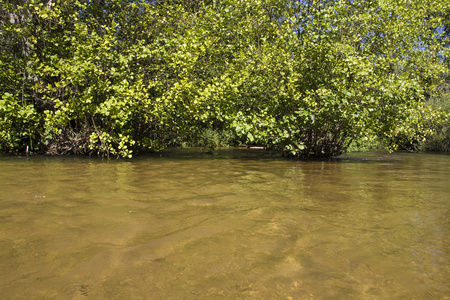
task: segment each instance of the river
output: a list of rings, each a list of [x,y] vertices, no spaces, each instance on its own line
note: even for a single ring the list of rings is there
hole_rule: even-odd
[[[308,161],[283,159],[260,150],[242,150],[228,149],[209,155],[187,150],[183,153],[115,160],[83,157],[0,156],[0,298],[5,299],[449,299],[450,291],[450,155],[371,152],[346,154],[336,159]]]

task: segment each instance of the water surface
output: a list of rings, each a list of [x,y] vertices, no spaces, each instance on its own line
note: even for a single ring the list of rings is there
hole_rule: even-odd
[[[323,161],[299,161],[282,159],[257,152],[222,150],[211,156],[197,153],[135,158],[131,160],[106,160],[82,157],[0,157],[0,294],[3,299],[343,299],[450,299],[450,196],[450,155],[371,152],[347,155],[338,159]]]

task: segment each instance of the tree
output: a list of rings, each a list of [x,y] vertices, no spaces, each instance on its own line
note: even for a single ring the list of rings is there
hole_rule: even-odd
[[[236,123],[237,128],[246,132],[250,141],[256,137],[258,142],[271,144],[288,152],[287,154],[304,157],[313,157],[340,155],[353,139],[373,135],[385,136],[393,141],[400,135],[412,139],[425,132],[423,125],[424,120],[433,118],[433,114],[423,104],[425,94],[436,84],[445,68],[440,54],[445,50],[435,34],[429,30],[439,25],[442,18],[428,18],[431,12],[445,10],[448,5],[435,1],[425,8],[419,2],[409,3],[398,1],[340,1],[295,2],[294,3],[291,18],[284,21],[288,55],[277,55],[288,72],[283,71],[284,78],[277,78],[281,86],[274,94],[273,101],[266,102],[258,109],[268,113],[244,114]],[[289,91],[282,95],[280,91]]]
[[[439,115],[424,105],[424,100],[449,70],[443,59],[447,53],[446,40],[436,29],[446,24],[444,12],[449,10],[449,4],[436,0],[430,0],[426,7],[420,1],[348,0],[339,1],[257,0],[187,1],[104,0],[100,1],[28,0],[23,2],[2,3],[0,25],[1,69],[0,144],[3,151],[27,146],[50,153],[94,153],[128,157],[138,151],[159,151],[166,147],[186,141],[196,143],[205,129],[234,132],[237,142],[267,146],[297,157],[318,157],[338,155],[344,152],[352,140],[373,136],[383,136],[395,143],[402,139],[420,138],[426,133],[423,124]]]

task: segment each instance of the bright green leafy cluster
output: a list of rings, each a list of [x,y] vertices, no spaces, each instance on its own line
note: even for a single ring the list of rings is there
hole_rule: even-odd
[[[323,157],[342,154],[354,139],[382,136],[390,140],[393,148],[399,139],[422,139],[428,133],[424,125],[444,118],[441,113],[426,107],[424,100],[448,73],[448,55],[445,16],[450,7],[445,1],[430,0],[426,6],[420,1],[385,0],[350,1],[236,0],[210,1],[181,1],[109,0],[105,1],[27,0],[20,5],[2,2],[0,25],[0,151],[19,150],[28,145],[33,150],[57,154],[74,153],[129,157],[138,151],[160,151],[168,146],[184,143],[207,145],[209,139],[216,140],[208,146],[213,148],[219,144],[218,132],[227,133],[228,139],[238,143],[266,146],[296,157]]]

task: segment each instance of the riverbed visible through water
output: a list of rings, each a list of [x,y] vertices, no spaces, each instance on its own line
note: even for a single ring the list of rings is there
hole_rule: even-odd
[[[210,155],[194,151],[116,160],[82,157],[0,156],[0,299],[450,299],[450,155],[435,154],[370,152],[347,154],[336,159],[308,161],[283,159],[260,150],[224,149]]]

